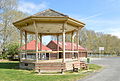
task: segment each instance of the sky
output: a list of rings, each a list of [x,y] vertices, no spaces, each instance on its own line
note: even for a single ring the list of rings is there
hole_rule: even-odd
[[[119,37],[120,39],[120,0],[20,0],[18,10],[22,11],[31,15],[49,8],[65,14],[73,18],[83,22],[86,24],[86,29],[93,30],[97,32],[102,32],[106,34],[111,34]]]

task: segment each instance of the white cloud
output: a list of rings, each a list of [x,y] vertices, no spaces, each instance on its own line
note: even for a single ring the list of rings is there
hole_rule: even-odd
[[[107,33],[109,33],[120,38],[120,27],[112,27],[114,28],[109,28],[109,32]]]
[[[47,3],[46,2],[36,3],[38,4],[31,2],[26,2],[21,0],[19,3],[18,10],[19,10],[26,13],[33,14],[40,11],[41,10],[47,8]]]
[[[105,15],[102,13],[98,13],[96,14],[91,16],[85,17],[83,15],[83,17],[79,15],[74,14],[76,15],[70,15],[74,18],[75,18],[80,21],[82,20],[82,23],[83,21],[86,25],[86,27],[85,25],[86,29],[94,30],[96,32],[102,32],[106,34],[109,34],[114,35],[120,38],[120,20],[118,19],[106,19],[99,16],[103,15],[101,16]]]
[[[97,14],[90,16],[87,17],[83,16],[83,17],[79,15],[74,14],[70,15],[74,18],[75,18],[80,21],[84,22],[86,24],[85,28],[86,26],[86,29],[93,30],[96,32],[103,32],[105,34],[109,34],[114,35],[120,38],[120,20],[118,19],[106,19],[102,17],[99,16],[103,15],[102,16],[105,14],[101,13],[97,13]]]
[[[98,16],[102,15],[102,13],[99,13],[95,14],[91,16],[81,19],[79,20],[86,20],[97,17]]]

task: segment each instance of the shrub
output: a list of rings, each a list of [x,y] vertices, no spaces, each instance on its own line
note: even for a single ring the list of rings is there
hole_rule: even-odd
[[[21,46],[17,43],[11,43],[7,45],[6,48],[5,55],[9,56],[9,60],[13,60],[15,55],[18,55],[20,51],[19,50],[19,46]]]

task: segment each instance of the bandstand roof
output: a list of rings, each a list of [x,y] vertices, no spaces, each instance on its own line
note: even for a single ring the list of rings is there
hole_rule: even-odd
[[[39,34],[46,35],[51,35],[62,34],[62,30],[63,32],[62,28],[64,23],[66,22],[65,31],[67,33],[69,33],[78,29],[79,27],[79,29],[83,27],[84,27],[85,24],[68,16],[56,11],[51,9],[48,9],[43,11],[30,16],[23,19],[15,22],[13,23],[18,29],[26,31],[29,33],[35,33],[35,29],[33,24],[34,22],[36,23],[37,31]]]

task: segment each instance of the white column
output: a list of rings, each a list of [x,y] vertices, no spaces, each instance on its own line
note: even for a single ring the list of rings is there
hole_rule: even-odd
[[[42,51],[42,34],[40,34],[40,51]],[[43,53],[40,53],[40,56],[42,60],[42,57]]]
[[[72,32],[71,35],[71,51],[74,51],[74,46],[73,45],[74,41],[74,37],[73,36],[74,32]],[[70,53],[72,54],[72,59],[74,56],[74,52]]]
[[[40,34],[40,51],[42,51],[42,34]]]
[[[79,30],[77,30],[76,36],[77,34],[76,38],[77,36],[77,42],[76,40],[77,44],[76,42],[77,46],[78,56],[78,62],[80,60],[79,57]]]
[[[40,49],[38,50],[42,51],[42,34],[40,34],[39,37],[40,45]],[[37,58],[41,59],[41,54],[43,53],[39,53],[39,57]]]
[[[57,35],[57,51],[59,51],[59,35]],[[59,59],[59,52],[57,52],[57,59]]]
[[[27,59],[27,32],[25,30],[25,59]]]
[[[23,37],[23,32],[24,31],[20,30],[20,41],[21,39],[20,43],[20,47],[22,47],[22,43]],[[19,55],[20,63],[22,58],[22,53],[20,53]]]
[[[35,33],[35,37],[36,43],[35,42],[36,53],[36,62],[38,62],[38,34],[37,27],[35,21],[34,22]]]
[[[63,63],[65,63],[65,28],[67,23],[65,22],[63,25]]]
[[[49,61],[51,59],[50,56],[50,52],[49,55]]]

